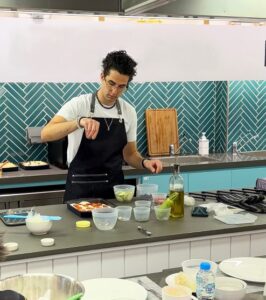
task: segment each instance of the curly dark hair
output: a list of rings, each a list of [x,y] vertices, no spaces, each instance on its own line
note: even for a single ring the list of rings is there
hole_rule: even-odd
[[[104,76],[107,76],[110,72],[110,70],[115,70],[119,72],[121,74],[129,76],[129,82],[131,81],[136,74],[136,72],[135,68],[137,64],[127,53],[124,49],[119,51],[115,51],[108,53],[106,57],[104,58],[102,62],[103,72]]]

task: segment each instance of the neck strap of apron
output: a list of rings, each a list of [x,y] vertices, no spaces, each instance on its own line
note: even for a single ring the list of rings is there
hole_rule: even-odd
[[[90,107],[90,118],[92,118],[94,114],[95,110],[95,104],[97,95],[95,94],[98,92],[96,92],[92,94],[92,97]],[[121,124],[122,120],[122,113],[120,104],[118,98],[116,101],[116,106],[119,118],[119,121]]]

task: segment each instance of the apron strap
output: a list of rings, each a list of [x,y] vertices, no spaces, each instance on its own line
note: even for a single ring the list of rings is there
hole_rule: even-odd
[[[92,97],[90,107],[90,118],[92,118],[94,114],[95,109],[96,95],[97,92],[96,92],[92,94]],[[121,124],[122,120],[122,112],[120,104],[118,98],[116,102],[116,106],[118,113],[119,117],[119,121]]]

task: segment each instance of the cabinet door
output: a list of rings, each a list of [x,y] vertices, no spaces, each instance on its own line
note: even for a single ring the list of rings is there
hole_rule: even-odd
[[[159,174],[161,175],[143,176],[142,178],[142,182],[140,183],[151,183],[158,184],[158,192],[167,193],[169,192],[169,179],[172,174]],[[181,173],[182,176],[184,180],[184,186],[185,192],[188,192],[188,174],[186,173]]]
[[[211,171],[207,171],[191,172],[189,174],[189,182],[188,184],[189,192],[196,192],[212,190],[223,189],[227,189],[231,188],[231,171],[229,170],[215,170]]]
[[[259,178],[266,178],[266,167],[251,167],[253,168],[248,167],[250,168],[246,168],[234,169],[232,171],[232,188],[254,188],[256,185],[256,179]]]

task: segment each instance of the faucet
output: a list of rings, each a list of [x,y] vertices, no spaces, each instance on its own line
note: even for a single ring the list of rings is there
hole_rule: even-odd
[[[249,138],[248,137],[251,133],[249,130],[245,135],[241,137],[241,135],[238,141],[233,142],[232,147],[232,152],[233,154],[237,154],[240,153],[240,150],[253,139],[255,139],[259,136],[258,134],[254,135]],[[238,144],[239,145],[243,142],[245,142],[241,145],[242,146],[238,148]],[[246,142],[245,139],[245,138],[247,138]]]
[[[174,156],[179,154],[181,149],[187,142],[191,142],[193,140],[190,138],[188,139],[184,133],[183,137],[183,141],[181,145],[180,145],[176,151],[175,151],[174,147],[176,143],[174,144],[170,144],[169,147],[169,154],[170,156]]]

